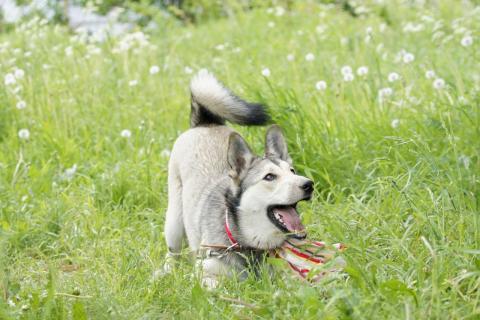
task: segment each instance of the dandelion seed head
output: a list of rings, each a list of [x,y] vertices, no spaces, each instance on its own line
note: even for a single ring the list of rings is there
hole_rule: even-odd
[[[184,68],[184,72],[187,74],[191,74],[193,73],[193,69],[187,66]]]
[[[350,66],[346,65],[342,67],[341,70],[342,75],[346,76],[344,75],[348,74],[352,74],[352,68]]]
[[[28,129],[20,129],[18,132],[18,137],[21,139],[25,140],[29,139],[30,135],[30,133]]]
[[[16,79],[14,75],[15,74],[9,73],[7,73],[4,78],[4,82],[6,86],[12,85],[16,83]]]
[[[363,76],[367,75],[369,70],[367,66],[362,66],[357,69],[357,75],[359,76]]]
[[[125,129],[123,130],[122,130],[120,134],[122,138],[127,138],[127,139],[131,137],[131,135],[132,135],[130,130],[126,129]]]
[[[347,73],[343,75],[343,78],[345,82],[350,82],[354,80],[354,76],[353,73]]]
[[[391,122],[391,127],[395,129],[399,127],[400,123],[400,120],[398,119],[393,119]]]
[[[157,74],[160,70],[159,66],[155,65],[154,65],[150,67],[149,72],[152,75]]]
[[[326,89],[327,87],[327,83],[325,81],[321,80],[321,81],[316,82],[315,86],[317,90],[321,91]]]
[[[433,87],[438,90],[440,90],[444,88],[445,86],[445,82],[442,78],[439,78],[435,79],[433,83]]]
[[[403,55],[403,62],[406,64],[411,63],[415,58],[413,54],[408,52]]]
[[[273,21],[269,21],[271,22],[268,22],[267,26],[270,28],[274,28],[275,27],[275,23]]]
[[[385,88],[380,89],[378,93],[379,97],[382,98],[388,97],[392,95],[393,93],[393,89],[389,87],[385,87]]]
[[[468,35],[464,37],[461,40],[461,44],[463,47],[467,47],[472,45],[473,44],[473,40],[472,36]]]
[[[292,54],[288,54],[287,56],[287,60],[289,61],[293,61],[295,58],[296,57]]]
[[[25,109],[27,104],[26,103],[25,101],[21,100],[17,102],[16,107],[16,108],[20,110]]]
[[[270,77],[271,73],[269,69],[267,68],[263,68],[261,74],[265,77]]]
[[[312,61],[316,58],[315,57],[313,53],[307,53],[305,57],[306,61]]]
[[[436,75],[434,70],[427,70],[425,74],[426,78],[429,79],[435,78]]]
[[[400,77],[398,73],[394,72],[390,73],[389,73],[388,77],[388,81],[390,82],[394,82],[400,79]]]
[[[14,72],[14,75],[16,79],[21,79],[23,78],[25,74],[24,70],[20,69],[16,69]]]

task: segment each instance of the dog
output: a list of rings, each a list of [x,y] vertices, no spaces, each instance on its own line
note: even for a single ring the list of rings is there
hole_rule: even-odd
[[[289,155],[285,138],[279,126],[271,124],[266,134],[264,156],[258,156],[253,153],[245,140],[236,131],[225,125],[226,121],[242,125],[263,125],[270,121],[265,105],[247,102],[237,96],[224,86],[208,70],[202,70],[190,80],[191,99],[190,129],[178,137],[171,152],[168,168],[168,205],[165,224],[165,238],[168,249],[164,269],[167,273],[173,268],[174,258],[179,255],[185,237],[190,249],[202,258],[200,263],[203,271],[203,282],[214,287],[220,276],[231,276],[236,274],[243,278],[252,265],[257,265],[264,252],[281,246],[290,236],[301,240],[307,236],[296,208],[298,201],[310,200],[315,186],[311,180],[296,173]]]

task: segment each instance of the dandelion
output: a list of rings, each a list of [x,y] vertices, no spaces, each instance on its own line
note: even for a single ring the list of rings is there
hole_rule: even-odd
[[[66,47],[64,51],[67,57],[68,56],[72,56],[73,54],[73,48],[71,46],[67,46],[69,47]]]
[[[469,169],[470,163],[470,158],[468,156],[464,155],[460,155],[458,158],[458,162],[464,166],[466,168],[464,169]]]
[[[439,78],[435,79],[433,83],[433,87],[438,90],[440,90],[444,88],[445,86],[445,82],[442,78]]]
[[[343,78],[345,82],[350,82],[354,80],[354,76],[353,73],[346,73],[348,74],[344,74]]]
[[[473,41],[473,38],[471,36],[467,35],[468,36],[463,37],[461,41],[461,45],[465,47],[467,47],[471,45],[472,45]]]
[[[191,74],[193,73],[193,69],[189,68],[191,67],[186,66],[184,69],[184,72],[187,74]]]
[[[270,70],[267,68],[263,68],[261,74],[265,77],[269,77],[271,74]]]
[[[30,133],[28,129],[20,129],[18,133],[19,138],[25,140],[29,139],[30,135]]]
[[[165,149],[161,151],[161,156],[166,158],[170,157],[171,151],[167,149]]]
[[[413,54],[408,52],[403,55],[403,61],[406,65],[407,64],[411,62],[414,61],[415,58]]]
[[[138,80],[133,80],[129,81],[128,85],[131,87],[133,87],[137,85],[138,84]]]
[[[125,130],[122,130],[120,134],[122,138],[126,138],[127,139],[131,137],[131,131],[127,129],[123,129]]]
[[[343,75],[345,76],[347,74],[352,74],[352,68],[350,66],[346,65],[347,66],[343,66],[341,69],[342,76]]]
[[[9,73],[7,73],[4,78],[4,82],[6,86],[15,84],[16,83],[16,79],[14,75],[15,74]]]
[[[308,53],[305,57],[306,61],[313,61],[315,58],[314,54],[312,53]]]
[[[15,78],[17,79],[21,79],[23,78],[25,74],[24,70],[20,69],[16,69],[14,73]]]
[[[391,127],[395,129],[399,127],[400,123],[400,120],[398,119],[393,119],[391,122]]]
[[[149,72],[152,76],[153,75],[158,73],[160,69],[159,66],[155,65],[154,65],[150,67]]]
[[[283,7],[279,6],[278,5],[275,9],[275,15],[278,16],[283,16],[285,13],[285,9]]]
[[[315,86],[317,90],[322,91],[326,89],[327,88],[327,84],[324,80],[316,82]]]
[[[17,102],[16,107],[17,109],[21,110],[26,108],[26,102],[22,100],[21,100]]]
[[[436,74],[435,74],[434,70],[427,70],[425,74],[426,78],[429,79],[435,78]]]
[[[393,92],[392,88],[388,87],[386,87],[381,89],[380,89],[378,93],[379,97],[382,98],[388,97],[392,95],[393,93]]]
[[[357,69],[357,75],[359,76],[363,76],[367,75],[369,70],[367,66],[362,66]]]
[[[288,54],[287,56],[287,60],[289,61],[293,61],[295,58],[296,57],[292,54]]]
[[[65,171],[65,177],[67,180],[71,180],[74,176],[76,172],[77,168],[77,166],[75,163],[71,168],[67,168]]]
[[[388,77],[388,81],[390,82],[394,82],[398,80],[399,80],[400,77],[398,73],[393,72],[389,74]]]

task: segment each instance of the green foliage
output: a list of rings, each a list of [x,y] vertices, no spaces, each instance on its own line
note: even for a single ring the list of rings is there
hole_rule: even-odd
[[[316,2],[290,2],[288,10],[260,8],[238,13],[197,25],[183,24],[160,15],[152,15],[160,28],[145,35],[141,30],[97,44],[63,27],[33,19],[16,27],[15,32],[0,35],[0,178],[0,318],[4,319],[157,319],[214,318],[339,319],[477,319],[480,314],[480,220],[479,216],[480,128],[479,30],[478,9],[468,2],[440,2],[426,8],[412,2],[388,1],[378,5],[366,4],[367,14],[356,17],[337,6],[325,6]],[[185,256],[172,274],[153,280],[152,273],[161,268],[166,250],[163,235],[168,155],[177,136],[188,128],[189,78],[201,68],[208,68],[232,90],[248,100],[266,102],[275,121],[284,128],[297,171],[316,180],[315,200],[300,205],[311,238],[347,244],[345,277],[312,286],[288,277],[263,275],[245,280],[227,279],[213,292],[202,288],[191,261]],[[263,151],[265,128],[237,128],[259,154]],[[353,82],[341,72],[344,66],[352,66]],[[367,66],[370,72],[362,77],[355,72],[359,66]],[[387,80],[393,71],[401,77],[394,82]],[[414,61],[405,60],[405,51],[414,55]],[[474,43],[464,45],[470,34]],[[267,67],[271,76],[261,75]]]

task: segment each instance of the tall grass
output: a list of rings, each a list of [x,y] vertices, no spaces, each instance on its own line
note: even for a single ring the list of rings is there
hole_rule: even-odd
[[[474,319],[480,317],[480,232],[479,199],[480,145],[479,8],[467,2],[441,2],[425,7],[390,1],[383,5],[369,6],[370,14],[357,19],[334,7],[326,7],[307,2],[298,3],[281,16],[261,10],[193,27],[180,27],[167,20],[160,30],[112,39],[98,43],[35,19],[0,37],[0,72],[5,83],[0,92],[0,318],[86,319],[187,318],[331,318]],[[303,219],[312,238],[346,243],[347,276],[315,287],[283,277],[225,281],[217,291],[204,291],[186,258],[172,274],[153,281],[152,273],[162,265],[165,248],[163,232],[168,154],[177,135],[188,127],[189,79],[200,68],[208,68],[237,93],[250,100],[267,103],[274,120],[284,128],[297,170],[317,181],[314,202],[302,204]],[[238,128],[258,153],[263,152],[264,128]],[[346,82],[342,67],[350,66],[355,79]],[[360,77],[355,71],[361,66],[368,66],[368,74]],[[401,77],[396,82],[387,81],[393,71]],[[326,89],[317,91],[316,82],[326,81]],[[28,129],[29,139],[19,137],[20,129]],[[415,60],[405,63],[405,53],[413,54]],[[159,66],[159,73],[150,74],[151,66]],[[305,58],[308,52],[315,56],[312,62]],[[463,46],[469,36],[474,43]],[[271,76],[261,75],[267,67]]]

